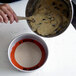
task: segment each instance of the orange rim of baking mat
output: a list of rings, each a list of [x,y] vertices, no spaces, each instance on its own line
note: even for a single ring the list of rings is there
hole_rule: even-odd
[[[18,68],[22,70],[34,70],[38,68],[43,65],[46,60],[46,55],[45,51],[43,47],[38,41],[31,39],[25,39],[18,41],[12,48],[12,50],[10,56],[12,63]],[[36,44],[40,49],[42,53],[42,56],[39,63],[36,65],[32,67],[26,68],[28,67],[24,67],[19,64],[18,63],[15,58],[15,51],[18,46],[24,42],[32,42]]]

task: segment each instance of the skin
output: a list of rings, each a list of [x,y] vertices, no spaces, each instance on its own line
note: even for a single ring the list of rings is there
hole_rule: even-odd
[[[18,19],[15,13],[11,7],[7,4],[0,4],[0,23],[4,23],[2,22],[7,23],[8,23],[9,20],[10,22],[11,25],[14,21],[18,22]]]

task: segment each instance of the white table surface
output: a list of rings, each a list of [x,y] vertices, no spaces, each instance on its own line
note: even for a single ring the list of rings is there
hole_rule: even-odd
[[[75,49],[76,45],[76,31],[72,25],[70,23],[70,25],[66,31],[60,35],[56,37],[50,38],[46,39],[48,38],[43,38],[45,41],[47,45],[49,50],[49,54],[48,59],[46,63],[41,69],[30,73],[26,73],[18,71],[11,65],[8,59],[8,47],[11,41],[17,36],[21,34],[28,33],[26,32],[33,33],[28,26],[27,22],[24,20],[25,21],[20,21],[17,23],[14,22],[13,24],[9,24],[8,22],[8,24],[0,23],[0,76],[76,76],[76,47]],[[25,8],[28,1],[29,0],[23,0],[18,2],[12,3],[10,5],[16,13],[17,15],[21,16],[25,16]]]

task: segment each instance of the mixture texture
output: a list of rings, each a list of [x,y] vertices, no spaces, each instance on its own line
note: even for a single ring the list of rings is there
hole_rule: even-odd
[[[34,32],[35,32],[40,35],[45,36],[51,35],[51,36],[60,34],[69,24],[70,19],[69,14],[69,10],[68,6],[66,2],[61,0],[39,0],[37,4],[36,5],[35,10],[33,14],[30,18],[34,20],[33,21],[29,21],[30,25],[30,26]]]

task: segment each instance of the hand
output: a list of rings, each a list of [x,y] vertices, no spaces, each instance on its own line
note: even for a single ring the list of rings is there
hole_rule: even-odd
[[[8,23],[9,20],[11,25],[14,21],[18,22],[18,19],[15,13],[12,9],[8,4],[0,4],[0,22],[3,22]]]

